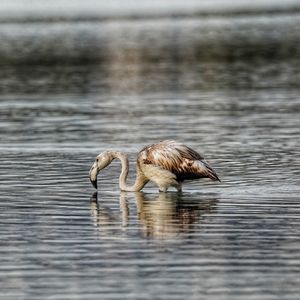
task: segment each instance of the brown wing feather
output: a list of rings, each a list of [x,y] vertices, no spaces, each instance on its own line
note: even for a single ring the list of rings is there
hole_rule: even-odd
[[[185,145],[172,140],[166,140],[152,145],[146,146],[139,154],[138,160],[145,164],[151,164],[162,168],[171,172],[176,175],[177,181],[182,181],[190,179],[195,179],[203,177],[207,177],[213,180],[219,180],[217,175],[204,159],[202,155],[190,148]]]

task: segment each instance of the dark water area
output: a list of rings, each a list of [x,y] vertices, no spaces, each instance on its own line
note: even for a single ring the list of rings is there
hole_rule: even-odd
[[[204,18],[175,18],[72,22],[0,23],[0,185],[0,299],[277,299],[300,299],[300,206],[299,202],[300,166],[300,102],[299,98],[300,66],[300,18],[298,14],[277,13],[268,15],[209,16]],[[140,193],[121,193],[118,186],[119,162],[114,162],[99,175],[97,195],[88,180],[88,171],[96,155],[103,150],[114,149],[128,153],[131,165],[129,182],[134,179],[135,156],[144,145],[168,138],[182,141],[202,153],[222,178],[221,184],[204,180],[185,183],[182,195],[170,190],[167,194],[159,193],[154,185],[149,184]]]

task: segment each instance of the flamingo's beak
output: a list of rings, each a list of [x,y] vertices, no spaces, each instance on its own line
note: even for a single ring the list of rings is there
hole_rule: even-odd
[[[89,172],[89,178],[94,188],[97,189],[97,176],[99,172],[98,169],[98,167],[96,162],[95,161],[91,168]]]

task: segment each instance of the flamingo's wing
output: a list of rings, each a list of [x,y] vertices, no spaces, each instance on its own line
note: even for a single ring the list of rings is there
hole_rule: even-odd
[[[162,142],[145,147],[139,154],[138,160],[145,164],[150,164],[161,168],[169,171],[176,175],[177,180],[180,181],[205,177],[211,178],[213,180],[220,180],[215,172],[198,152],[197,152],[183,144],[170,140],[162,141]]]

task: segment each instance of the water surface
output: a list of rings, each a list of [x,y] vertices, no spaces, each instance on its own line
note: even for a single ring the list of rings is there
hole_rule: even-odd
[[[300,159],[299,150],[299,30],[299,16],[279,15],[274,16],[214,17],[206,19],[144,21],[138,20],[105,22],[2,24],[0,99],[0,180],[1,184],[0,201],[0,299],[281,299],[299,299],[300,267],[299,238],[300,231],[299,176]],[[130,181],[134,180],[134,163],[137,152],[146,144],[171,137],[186,143],[203,154],[220,176],[222,183],[216,183],[205,180],[187,183],[182,194],[171,191],[166,194],[158,193],[157,188],[149,183],[141,193],[121,193],[117,187],[120,164],[116,162],[99,174],[99,192],[95,194],[87,176],[95,156],[106,148],[128,152],[131,165]]]

